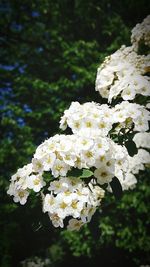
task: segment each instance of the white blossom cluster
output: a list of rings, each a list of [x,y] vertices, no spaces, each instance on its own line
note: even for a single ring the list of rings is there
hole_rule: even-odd
[[[14,202],[19,202],[22,206],[26,203],[29,196],[33,191],[42,198],[43,212],[48,214],[51,221],[54,227],[66,227],[70,230],[79,230],[81,226],[90,221],[97,208],[100,206],[105,194],[104,188],[111,192],[112,188],[111,186],[114,181],[114,177],[119,180],[123,190],[133,189],[137,182],[137,176],[140,170],[144,170],[146,166],[150,165],[150,155],[149,151],[150,147],[149,120],[150,120],[149,103],[146,106],[129,102],[130,100],[134,100],[136,95],[139,94],[146,96],[150,95],[149,81],[149,77],[145,75],[149,66],[149,62],[150,56],[138,55],[134,50],[134,46],[130,47],[123,46],[121,49],[106,59],[101,68],[98,69],[96,81],[96,89],[104,98],[108,98],[108,102],[111,102],[113,98],[120,97],[124,100],[118,104],[112,106],[105,104],[100,104],[93,102],[89,102],[82,104],[78,102],[72,102],[70,108],[66,110],[60,121],[60,127],[63,131],[68,127],[71,129],[73,134],[68,135],[62,134],[51,137],[38,146],[33,157],[31,162],[18,170],[11,178],[11,182],[7,193],[13,197]],[[137,153],[133,156],[129,152],[125,137],[134,144],[137,149]],[[132,34],[132,40],[136,40],[136,26]],[[147,29],[146,31],[140,38],[148,39]],[[130,140],[129,134],[132,134],[133,141]],[[147,25],[147,18],[142,25]],[[144,26],[137,26],[143,28]]]
[[[140,170],[144,170],[145,169],[145,165],[150,166],[150,155],[149,151],[150,147],[150,133],[148,132],[144,132],[140,133],[136,133],[134,136],[133,140],[135,143],[138,149],[138,153],[132,157],[129,158],[129,172],[135,175],[139,173]]]
[[[18,170],[16,174],[12,176],[8,194],[13,195],[15,202],[20,202],[20,204],[25,204],[29,195],[31,189],[37,193],[47,184],[43,179],[43,172],[49,172],[56,180],[52,181],[48,189],[51,192],[43,196],[43,211],[48,213],[52,222],[55,227],[63,227],[65,218],[70,216],[73,218],[69,220],[68,229],[79,229],[82,225],[90,220],[98,205],[100,205],[100,201],[104,196],[104,191],[99,186],[111,182],[114,175],[118,178],[124,190],[135,187],[136,179],[131,171],[133,169],[143,169],[146,161],[140,162],[139,160],[130,158],[125,147],[115,143],[110,137],[107,137],[109,131],[112,127],[112,123],[110,119],[111,109],[106,105],[100,106],[94,103],[88,103],[81,105],[77,102],[71,104],[71,113],[70,109],[65,112],[65,116],[61,120],[61,126],[67,123],[71,126],[75,124],[71,120],[75,111],[75,106],[78,106],[76,119],[80,118],[79,122],[82,124],[86,121],[93,127],[92,132],[88,133],[84,126],[82,131],[76,132],[72,135],[56,135],[46,140],[37,148],[31,163]],[[149,113],[140,105],[127,102],[123,102],[113,108],[113,112],[112,120],[114,123],[119,122],[125,122],[128,118],[132,118],[135,125],[139,116],[147,119]],[[93,168],[93,176],[96,182],[97,186],[90,183],[87,185],[80,179],[67,177],[68,172],[73,168],[82,169],[88,169]],[[99,124],[109,125],[105,130],[97,127],[96,123]],[[139,108],[138,112],[135,107]],[[131,168],[128,167],[130,162]],[[74,133],[74,128],[71,129]]]
[[[124,101],[119,104],[117,104],[114,108],[114,121],[115,123],[119,122],[120,123],[118,128],[123,128],[127,127],[127,129],[129,124],[129,128],[131,123],[134,123],[134,126],[133,131],[141,132],[145,132],[149,130],[149,128],[150,112],[143,106],[135,103],[131,103],[127,101]]]
[[[150,46],[150,15],[148,15],[143,21],[142,23],[139,23],[132,29],[131,42],[134,46],[136,50],[137,48],[138,50],[139,43],[142,41],[144,41],[145,45]]]
[[[61,119],[60,124],[60,128],[64,130],[67,126],[69,126],[74,134],[76,134],[82,136],[92,137],[94,138],[98,136],[107,136],[109,131],[112,129],[112,126],[114,122],[113,117],[113,109],[110,109],[108,105],[107,104],[101,105],[98,104],[93,102],[88,102],[82,105],[78,102],[73,102],[68,110],[65,110],[64,114]]]
[[[98,186],[94,185],[91,181],[87,186],[81,179],[77,179],[69,177],[70,178],[60,178],[59,180],[51,182],[49,187],[50,193],[45,195],[44,200],[43,211],[48,213],[53,225],[56,227],[61,226],[59,227],[64,227],[64,222],[63,220],[67,217],[71,217],[68,224],[67,229],[74,229],[79,230],[81,226],[85,223],[90,221],[93,214],[95,213],[96,209],[100,204],[101,200],[104,196],[104,190]]]
[[[83,136],[73,135],[57,135],[48,139],[39,146],[36,151],[32,160],[33,168],[40,176],[44,171],[51,171],[52,175],[56,178],[61,177],[66,177],[68,172],[72,168],[82,169],[84,168],[88,169],[92,167],[99,168],[103,167],[107,168],[108,164],[109,174],[110,172],[112,177],[114,174],[114,166],[116,158],[119,159],[124,157],[128,155],[126,148],[116,144],[108,137],[101,137],[93,138]],[[115,154],[111,152],[116,150],[120,150],[120,154]]]
[[[16,174],[12,176],[10,186],[7,193],[13,196],[15,202],[20,202],[21,205],[25,204],[32,188],[33,192],[38,192],[47,185],[43,178],[43,172],[50,172],[55,179],[55,180],[51,182],[48,190],[51,192],[46,194],[42,193],[43,199],[43,211],[49,213],[49,216],[52,222],[55,227],[63,227],[64,223],[63,220],[71,215],[71,219],[69,220],[68,229],[79,229],[84,223],[89,222],[96,209],[100,204],[101,200],[104,196],[104,190],[99,186],[111,182],[113,177],[115,176],[119,178],[125,175],[125,173],[128,167],[128,154],[126,148],[113,142],[114,141],[107,137],[92,138],[73,135],[56,135],[43,142],[37,149],[31,163],[18,170]],[[80,178],[71,177],[67,177],[67,173],[71,168],[84,169],[82,168],[89,169],[93,167],[93,182],[89,182],[87,186]]]
[[[120,49],[110,56],[106,58],[103,64],[97,69],[96,85],[95,89],[100,93],[103,98],[108,98],[108,102],[110,102],[118,96],[122,97],[123,100],[134,100],[135,96],[139,94],[146,96],[150,96],[150,85],[149,87],[150,78],[144,74],[146,73],[150,63],[150,55],[145,56],[143,55],[138,55],[133,49],[133,47],[128,47],[122,46]]]
[[[122,174],[118,168],[119,173],[116,176],[119,180],[122,186],[123,190],[126,190],[135,188],[136,184],[137,184],[137,180],[136,176],[138,175],[140,170],[144,170],[146,165],[147,166],[150,165],[150,154],[147,150],[143,149],[138,149],[138,153],[132,157],[128,156],[128,168],[124,176]],[[139,133],[142,134],[144,133]]]
[[[72,168],[82,169],[84,168],[88,169],[94,166],[94,175],[100,185],[111,181],[115,174],[115,167],[118,161],[127,158],[128,154],[126,148],[113,142],[110,138],[106,137],[93,138],[83,137],[75,135],[56,135],[48,139],[44,142],[37,148],[31,163],[18,170],[16,174],[12,175],[11,182],[8,192],[9,194],[14,196],[14,201],[25,205],[26,200],[29,195],[29,188],[38,193],[46,184],[43,178],[43,172],[50,172],[54,178],[66,177],[68,172]]]
[[[43,259],[39,257],[36,256],[32,258],[28,258],[22,261],[21,264],[22,267],[49,267],[51,264],[51,262],[49,258]]]
[[[33,167],[31,162],[30,164],[26,165],[22,168],[19,168],[17,172],[11,178],[11,182],[8,190],[7,193],[13,197],[14,202],[20,202],[20,204],[24,205],[26,202],[29,195],[29,189],[34,189],[35,192],[39,192],[40,190],[45,184],[41,175],[37,175],[33,174]]]
[[[78,135],[83,136],[95,138],[99,136],[107,136],[112,129],[114,124],[119,123],[118,129],[127,127],[134,123],[134,131],[144,132],[148,130],[149,128],[148,122],[150,118],[150,112],[143,106],[135,103],[131,103],[127,101],[123,101],[122,103],[116,105],[115,107],[111,108],[106,104],[99,105],[93,102],[89,102],[82,105],[77,102],[72,102],[70,108],[64,112],[64,114],[61,119],[60,124],[60,128],[65,130],[68,125],[70,127],[73,133]]]
[[[124,45],[112,55],[107,57],[102,65],[98,68],[97,72],[96,83],[95,89],[100,93],[103,98],[108,98],[108,102],[110,102],[117,97],[122,97],[123,100],[134,100],[136,95],[140,94],[146,96],[150,96],[150,88],[149,84],[150,80],[149,76],[146,76],[147,72],[149,72],[150,66],[150,55],[139,55],[138,52],[139,45],[142,39],[146,45],[150,46],[150,15],[148,15],[141,24],[137,24],[132,31],[131,40],[132,46],[128,47],[124,46]]]

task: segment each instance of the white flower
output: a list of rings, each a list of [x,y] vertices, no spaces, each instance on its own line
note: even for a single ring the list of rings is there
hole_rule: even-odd
[[[132,118],[134,123],[136,123],[136,120],[142,116],[142,111],[143,107],[139,105],[134,104],[130,103],[129,105],[129,102],[126,102],[127,106],[126,109],[128,118]],[[123,108],[125,108],[124,106]]]
[[[112,69],[108,67],[108,68],[101,69],[101,68],[102,67],[98,68],[97,73],[96,89],[96,91],[100,91],[102,88],[106,88],[110,85],[111,85],[114,79],[114,74],[112,70],[110,70]]]
[[[135,131],[139,131],[144,132],[148,130],[149,130],[149,125],[147,120],[144,120],[140,118],[137,120],[136,121],[134,129]]]
[[[70,152],[62,153],[60,151],[60,156],[62,156],[63,161],[70,166],[73,167],[75,164],[77,157],[75,153],[76,152],[68,151]]]
[[[72,118],[65,123],[69,122],[68,123],[69,127],[72,129],[73,133],[78,133],[78,132],[82,127],[82,121],[78,120],[72,120]]]
[[[112,129],[112,122],[106,119],[102,119],[97,123],[97,127],[101,136],[107,136],[108,132]]]
[[[26,165],[22,168],[19,168],[17,172],[15,172],[17,173],[13,175],[11,179],[13,181],[17,181],[21,178],[27,177],[28,176],[32,173],[33,169],[33,167],[32,163]]]
[[[33,168],[34,172],[43,172],[44,167],[43,164],[43,160],[35,158],[32,159]]]
[[[100,203],[103,197],[104,199],[105,192],[101,187],[93,184],[94,183],[89,183],[89,187],[92,192],[91,196],[90,194],[90,199],[91,203],[93,206],[97,206],[98,204],[99,201]]]
[[[14,202],[20,202],[21,205],[24,205],[26,202],[29,195],[29,192],[26,190],[16,190],[15,194],[14,195],[14,199],[13,197]]]
[[[67,173],[70,168],[71,167],[62,161],[63,160],[56,159],[54,164],[52,168],[52,175],[56,178],[59,176],[66,176]]]
[[[110,139],[104,138],[97,138],[94,143],[94,149],[96,154],[97,152],[97,156],[96,157],[103,155],[109,150],[109,142],[108,140]]]
[[[129,169],[128,171],[133,173],[134,174],[138,174],[140,170],[144,170],[144,165],[142,160],[139,155],[140,154],[137,154],[132,157],[129,157]]]
[[[81,215],[80,216],[83,223],[86,223],[90,221],[92,217],[96,210],[96,208],[88,204],[85,206],[84,206],[81,212]]]
[[[105,168],[107,168],[110,173],[114,174],[115,172],[115,160],[111,158],[107,158],[106,162],[105,163]]]
[[[146,108],[149,109],[150,109],[150,103],[147,103]]]
[[[96,154],[95,151],[89,150],[85,151],[82,152],[82,156],[83,160],[85,160],[87,167],[91,167],[95,165],[95,158]]]
[[[39,175],[32,175],[27,178],[27,185],[29,189],[33,189],[35,192],[39,192],[43,186],[47,185],[46,184],[43,180],[42,175],[38,174]]]
[[[127,87],[123,90],[121,95],[124,100],[133,100],[135,98],[136,92],[134,89],[134,87],[128,87],[130,86]]]
[[[61,194],[57,195],[58,198],[56,199],[61,199],[61,201],[64,200],[67,205],[69,205],[73,202],[71,201],[77,200],[77,193],[73,191],[72,193],[69,187],[68,191],[62,192]]]
[[[137,179],[136,179],[135,175],[131,174],[133,173],[128,173],[125,175],[126,176],[122,178],[118,177],[119,180],[121,184],[123,190],[125,190],[134,189],[137,183]]]
[[[55,136],[51,138],[50,138],[44,142],[45,150],[46,154],[53,153],[55,152],[56,148],[57,138],[54,138],[58,136],[57,135]]]
[[[112,179],[114,175],[110,172],[109,172],[107,168],[102,168],[104,167],[97,169],[94,171],[94,175],[97,179],[97,181],[100,185],[104,185],[103,184],[111,182]]]
[[[114,163],[118,163],[119,160],[119,162],[123,161],[126,165],[127,163],[129,154],[128,156],[128,153],[126,147],[124,146],[119,145],[113,142],[112,143],[112,158],[113,158],[117,161]]]
[[[77,151],[86,150],[86,151],[90,149],[93,145],[94,143],[92,139],[91,138],[83,137],[78,137],[77,142]]]
[[[127,117],[127,113],[126,110],[118,110],[120,111],[116,111],[115,114],[115,119],[116,123],[119,122],[124,122],[128,116]]]
[[[55,153],[51,153],[47,155],[43,158],[43,163],[44,171],[48,171],[53,167],[56,157]]]
[[[146,148],[150,148],[150,133],[146,132],[141,132],[143,133],[136,133],[134,137],[133,136],[133,141],[134,141],[138,149],[140,147]]]
[[[69,221],[69,225],[68,223],[67,229],[72,231],[75,230],[77,231],[80,230],[81,226],[82,228],[83,222],[80,220],[74,219],[70,219]]]
[[[38,146],[34,155],[34,158],[39,159],[43,158],[44,155],[45,157],[46,151],[46,140],[45,142]]]
[[[80,153],[80,154],[77,158],[75,164],[75,166],[74,167],[79,169],[88,168],[86,161],[84,160],[87,160],[82,157],[82,153]]]
[[[96,204],[95,206],[87,205],[86,210],[87,208],[87,213],[85,218],[84,219],[82,215],[81,218],[84,223],[85,222],[90,222],[92,218],[92,217],[96,211]],[[86,221],[83,220],[86,218]]]
[[[52,222],[53,226],[57,228],[58,227],[59,227],[63,228],[64,226],[63,219],[59,217],[57,213],[54,213],[50,214],[49,212],[49,217]]]
[[[12,196],[15,194],[16,188],[15,183],[13,182],[11,182],[7,191],[7,195],[8,193],[11,197]]]
[[[139,149],[137,155],[136,153],[135,158],[139,158],[141,162],[142,163],[146,164],[150,164],[150,153],[147,151],[143,149]]]
[[[56,207],[56,203],[55,198],[52,194],[46,194],[44,198],[43,205],[43,212],[48,212],[52,213],[55,212]]]
[[[63,137],[63,134],[61,139],[60,137],[60,141],[57,145],[57,151],[61,152],[65,152],[63,153],[70,151],[72,147],[72,143],[70,139],[69,141],[69,137],[68,139],[67,136],[64,135]]]
[[[57,195],[55,199],[56,199],[57,205],[57,210],[56,208],[57,212],[57,215],[62,219],[63,219],[68,216],[69,210],[68,203],[65,202],[65,199],[62,198],[62,194],[61,193]]]
[[[101,168],[99,167],[105,166],[105,164],[107,160],[107,156],[105,155],[100,155],[100,156],[96,158],[95,165],[96,168]]]
[[[68,180],[67,182],[66,178],[62,178],[64,179],[61,179],[54,181],[51,182],[49,187],[48,190],[50,191],[54,191],[54,193],[57,193],[55,194],[62,192],[67,191],[69,186],[68,184]]]
[[[121,158],[123,159],[119,159],[115,161],[115,171],[124,170],[122,171],[127,172],[129,164],[128,157],[127,159]]]

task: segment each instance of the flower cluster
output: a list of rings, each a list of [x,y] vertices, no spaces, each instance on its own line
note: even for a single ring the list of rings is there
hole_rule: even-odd
[[[14,202],[20,202],[20,204],[24,205],[26,202],[29,195],[29,188],[35,188],[33,189],[37,192],[40,191],[41,187],[45,184],[42,178],[42,176],[38,176],[31,173],[33,173],[33,169],[32,164],[27,164],[29,165],[25,165],[23,168],[19,168],[17,172],[11,178],[11,182],[9,188],[7,192],[8,194],[14,197],[14,199],[13,197]]]
[[[25,205],[26,200],[29,195],[29,188],[38,193],[46,184],[43,178],[43,172],[50,172],[54,178],[66,177],[68,172],[73,168],[81,169],[85,168],[88,169],[93,167],[93,174],[99,185],[104,184],[110,182],[115,175],[117,175],[116,168],[119,160],[123,160],[125,162],[128,155],[126,148],[121,146],[117,144],[107,137],[91,138],[74,135],[56,135],[48,139],[39,146],[36,151],[33,158],[31,163],[18,170],[16,174],[12,175],[11,182],[8,192],[9,194],[14,196],[14,201]],[[120,167],[120,171],[125,169]]]
[[[137,179],[136,176],[138,175],[140,170],[144,170],[146,165],[147,166],[150,165],[150,153],[144,149],[139,149],[137,154],[132,157],[128,156],[128,168],[124,174],[123,176],[121,172],[120,174],[120,170],[118,167],[118,173],[116,176],[119,180],[122,186],[122,189],[125,190],[136,188],[135,187],[137,183]],[[139,133],[142,134],[143,136],[143,133]]]
[[[150,79],[146,75],[149,64],[150,56],[138,55],[134,45],[130,47],[123,47],[115,53],[106,59],[102,65],[98,70],[96,81],[96,90],[100,92],[101,96],[108,99],[109,103],[114,98],[121,97],[124,101],[112,106],[105,104],[100,104],[93,102],[81,104],[77,102],[73,102],[68,110],[65,111],[60,121],[60,127],[63,131],[68,127],[71,129],[73,134],[68,135],[62,134],[51,137],[38,146],[32,159],[31,163],[19,169],[11,178],[11,182],[7,193],[12,196],[14,201],[24,205],[26,202],[30,193],[34,191],[39,197],[39,191],[42,198],[43,212],[47,212],[54,227],[62,227],[66,226],[70,230],[79,230],[81,226],[90,221],[98,206],[100,206],[106,190],[113,193],[114,183],[119,183],[123,190],[133,189],[137,182],[137,176],[140,170],[144,170],[146,166],[150,165],[150,135],[148,132],[149,128],[150,112],[148,111],[150,103],[147,103],[146,106],[129,102],[134,99],[137,94],[143,95],[144,97],[150,95],[149,83]],[[132,36],[132,43],[138,42],[142,39],[149,43],[147,26],[149,22],[149,17],[144,20],[143,24],[137,26],[133,29]],[[142,30],[138,39],[136,32],[139,27]]]
[[[150,112],[143,106],[135,103],[131,103],[127,101],[124,101],[119,104],[117,104],[114,108],[114,121],[115,123],[119,122],[120,123],[118,128],[126,128],[130,127],[133,122],[134,126],[133,131],[142,132],[148,131],[149,129],[149,123],[148,123],[150,119]]]
[[[145,45],[150,46],[150,15],[148,15],[143,21],[141,24],[138,24],[132,29],[131,42],[134,46],[136,50],[137,48],[138,50],[139,43],[142,41],[144,41]]]
[[[47,267],[51,265],[51,260],[49,258],[43,259],[36,256],[32,258],[28,258],[26,259],[21,262],[20,263],[22,267]]]
[[[72,102],[72,103],[69,109],[64,112],[64,116],[62,116],[60,123],[60,127],[61,129],[65,129],[68,125],[71,129],[73,133],[82,136],[90,137],[94,138],[100,136],[107,136],[109,131],[112,129],[113,121],[112,119],[113,115],[113,110],[111,110],[107,104],[101,105],[98,104],[93,102],[89,102],[82,105],[78,102]]]
[[[46,194],[44,198],[44,202],[43,209],[44,212],[48,212],[53,225],[56,227],[61,226],[59,227],[64,227],[64,219],[68,217],[73,217],[69,221],[68,225],[68,229],[74,229],[78,230],[83,224],[90,221],[92,216],[95,212],[96,208],[100,205],[101,200],[104,196],[104,190],[97,186],[92,183],[92,181],[86,185],[81,179],[77,179],[70,177],[68,178],[60,178],[59,180],[51,182],[48,190],[50,190],[50,194]]]
[[[57,178],[60,177],[66,177],[68,172],[73,168],[81,169],[85,168],[88,169],[92,167],[98,168],[102,166],[102,167],[107,166],[109,160],[109,169],[113,176],[114,172],[112,167],[117,156],[111,151],[116,151],[116,145],[118,150],[120,147],[120,157],[125,156],[126,149],[121,146],[116,144],[110,138],[106,137],[101,137],[93,138],[75,135],[57,135],[48,139],[39,146],[36,151],[32,160],[33,170],[40,175],[45,171],[51,171],[53,177]]]
[[[114,97],[121,96],[125,100],[133,100],[138,93],[145,96],[149,96],[150,92],[149,81],[150,81],[149,77],[145,75],[148,69],[150,60],[150,55],[145,56],[143,55],[139,55],[133,50],[133,46],[129,47],[122,46],[120,49],[110,56],[106,58],[103,64],[98,68],[96,80],[96,91],[99,91],[102,97],[107,98],[110,103]]]
[[[124,128],[130,126],[134,123],[134,131],[142,132],[149,130],[148,122],[150,118],[150,113],[144,106],[126,101],[124,101],[121,103],[116,105],[115,107],[111,108],[106,104],[99,105],[93,102],[86,103],[82,105],[77,102],[72,102],[70,108],[64,112],[64,114],[61,119],[60,124],[60,128],[65,130],[68,125],[70,127],[73,133],[78,135],[83,136],[95,138],[99,136],[107,136],[112,129],[114,124],[119,123],[117,129]]]

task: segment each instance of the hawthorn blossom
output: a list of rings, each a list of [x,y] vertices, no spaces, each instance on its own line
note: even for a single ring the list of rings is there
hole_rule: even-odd
[[[39,197],[39,191],[42,198],[43,208],[43,212],[47,213],[54,227],[64,227],[67,223],[67,229],[72,230],[79,230],[86,223],[90,222],[95,212],[100,206],[106,192],[101,188],[106,185],[106,190],[112,193],[111,182],[118,178],[123,190],[129,190],[135,188],[139,171],[144,170],[146,166],[150,166],[150,155],[149,151],[150,145],[149,122],[150,118],[150,103],[143,105],[136,103],[136,97],[139,95],[146,97],[150,95],[150,89],[149,85],[150,79],[148,75],[149,68],[150,55],[138,55],[138,48],[142,40],[146,45],[150,45],[150,35],[148,29],[150,22],[150,15],[140,24],[136,25],[132,32],[131,41],[133,45],[129,47],[123,46],[111,56],[106,57],[105,62],[97,69],[96,86],[96,91],[99,91],[102,97],[108,99],[108,104],[101,104],[94,102],[89,102],[82,104],[78,102],[72,102],[69,109],[65,110],[60,122],[60,127],[63,131],[68,127],[72,130],[72,134],[68,135],[64,134],[57,134],[49,138],[37,147],[30,164],[18,169],[16,173],[12,175],[7,193],[13,197],[14,202],[19,202],[22,206],[26,203],[31,190]],[[126,140],[134,142],[138,153],[131,157],[128,152],[129,150]],[[114,98],[118,100],[117,104],[110,105]],[[120,136],[122,140],[120,143]]]
[[[143,21],[142,23],[138,23],[132,30],[131,41],[137,51],[140,42],[143,41],[144,41],[144,43],[148,46],[150,46],[150,15],[148,15]]]
[[[64,219],[71,217],[82,221],[82,225],[88,221],[90,221],[93,213],[94,214],[95,208],[99,205],[101,201],[104,196],[104,190],[98,186],[91,183],[87,186],[84,182],[79,179],[71,178],[63,178],[63,177],[59,179],[58,183],[62,184],[62,186],[57,186],[57,181],[51,182],[49,189],[51,193],[44,196],[43,201],[43,211],[49,213],[50,220],[51,220],[53,225],[56,227],[60,226],[61,228],[64,223]],[[63,184],[65,179],[65,184]],[[86,214],[85,212],[86,209]]]
[[[104,63],[98,68],[97,73],[95,89],[97,91],[105,98],[108,98],[108,102],[113,102],[111,101],[120,95],[125,100],[134,100],[135,96],[139,94],[146,96],[150,96],[149,78],[146,74],[149,66],[150,55],[145,56],[143,55],[138,55],[135,50],[133,46],[129,47],[123,46],[120,49],[110,56],[106,57]]]

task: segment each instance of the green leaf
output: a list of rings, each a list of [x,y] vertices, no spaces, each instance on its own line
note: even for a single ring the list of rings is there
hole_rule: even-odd
[[[82,172],[82,176],[81,174],[80,178],[88,178],[92,176],[93,174],[93,172],[87,169],[83,169]]]
[[[138,150],[135,143],[134,144],[133,140],[129,140],[125,142],[125,145],[127,149],[129,154],[131,157],[138,153]]]
[[[68,176],[82,178],[88,178],[92,176],[93,174],[93,172],[87,169],[74,169],[76,168],[72,169],[72,170],[68,172]]]
[[[120,199],[122,196],[122,187],[120,183],[120,182],[117,177],[113,177],[112,182],[111,180],[110,185],[112,189],[114,195],[116,199]]]

